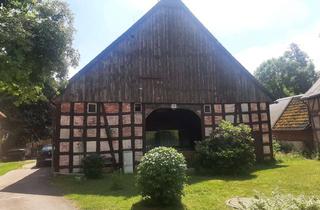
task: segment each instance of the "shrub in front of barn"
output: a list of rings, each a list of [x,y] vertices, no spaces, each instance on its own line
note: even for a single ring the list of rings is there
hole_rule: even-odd
[[[262,209],[271,210],[289,209],[294,210],[320,210],[320,200],[318,197],[312,196],[308,196],[302,195],[298,196],[294,196],[290,194],[288,195],[284,195],[277,192],[273,192],[271,197],[267,197],[264,195],[257,195],[249,202],[242,205],[244,206],[239,209],[242,210],[258,210]]]
[[[96,179],[101,178],[103,174],[104,160],[102,157],[96,154],[92,154],[92,155],[87,156],[82,160],[83,170],[85,177],[89,179]]]
[[[180,201],[183,194],[183,190],[186,180],[186,172],[187,168],[185,159],[183,155],[172,148],[162,147],[157,148],[153,149],[146,153],[141,162],[137,168],[137,184],[144,200],[150,200],[154,203],[163,205],[167,205],[174,204]]]
[[[196,162],[195,166],[198,172],[204,173],[217,174],[240,174],[249,172],[255,162],[255,155],[254,140],[251,134],[251,129],[246,125],[242,124],[235,126],[231,123],[227,121],[222,121],[216,129],[215,129],[210,137],[200,142],[196,146]]]

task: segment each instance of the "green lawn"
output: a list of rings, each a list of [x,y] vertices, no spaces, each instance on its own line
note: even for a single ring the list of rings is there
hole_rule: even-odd
[[[21,161],[17,162],[8,162],[4,163],[0,162],[0,176],[1,176],[12,170],[14,170],[20,168],[24,165],[31,162],[32,161]]]
[[[320,195],[320,161],[314,160],[307,160],[302,158],[282,156],[279,163],[271,165],[263,165],[257,166],[256,170],[249,176],[237,177],[216,177],[190,176],[188,185],[185,188],[185,195],[182,201],[185,209],[191,210],[220,209],[227,209],[225,205],[226,200],[236,196],[242,196],[246,197],[255,195],[257,191],[269,195],[272,191],[279,190],[284,193],[315,195]],[[65,192],[65,196],[74,201],[81,209],[92,210],[104,209],[109,210],[126,210],[131,209],[140,210],[149,209],[155,210],[159,208],[143,208],[139,202],[141,198],[138,193],[134,184],[134,175],[128,175],[116,176],[108,175],[103,179],[99,180],[78,181],[73,177],[67,177],[59,176],[54,179],[54,184],[61,188]],[[173,208],[166,209],[184,209],[181,207]],[[118,186],[112,183],[122,183]]]

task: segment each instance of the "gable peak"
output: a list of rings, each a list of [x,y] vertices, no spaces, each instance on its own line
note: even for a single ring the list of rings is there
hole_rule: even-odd
[[[165,5],[170,6],[174,6],[179,5],[183,2],[180,0],[159,0],[159,3]]]

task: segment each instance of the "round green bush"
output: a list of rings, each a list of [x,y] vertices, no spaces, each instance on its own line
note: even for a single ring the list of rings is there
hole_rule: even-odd
[[[84,175],[85,173],[86,178],[91,179],[97,179],[102,177],[103,173],[104,161],[102,157],[96,154],[94,154],[92,155],[87,156],[82,160]]]
[[[142,195],[143,199],[149,199],[154,202],[160,204],[171,204],[180,201],[183,194],[183,190],[186,180],[186,172],[187,168],[185,159],[183,155],[172,148],[162,147],[157,148],[153,149],[146,153],[141,162],[137,168],[137,183]]]
[[[209,138],[206,139],[200,142],[196,145],[196,162],[195,166],[198,171],[203,172],[214,174],[231,174],[248,173],[254,164],[255,162],[255,154],[254,141],[252,137],[251,130],[248,126],[242,124],[235,126],[231,123],[227,121],[222,121]]]

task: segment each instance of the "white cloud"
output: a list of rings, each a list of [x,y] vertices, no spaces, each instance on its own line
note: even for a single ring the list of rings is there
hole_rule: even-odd
[[[308,5],[312,0],[307,1],[297,0],[228,0],[182,0],[201,22],[215,35],[220,38],[225,36],[230,37],[240,35],[244,33],[250,35],[251,32],[260,33],[264,33],[261,31],[282,31],[276,29],[290,28],[295,30],[296,24],[301,25],[305,24],[314,12]],[[282,42],[278,41],[263,45],[258,45],[247,49],[243,49],[239,52],[234,53],[235,56],[251,73],[264,61],[270,58],[280,56],[286,50],[290,43],[295,42],[314,60],[318,70],[320,70],[320,60],[319,56],[320,46],[320,21],[314,28],[306,32],[302,31],[294,33],[302,33],[293,35],[290,39]],[[121,21],[134,22],[159,1],[157,0],[119,0],[119,4],[126,8],[124,14],[119,14],[123,19]],[[104,13],[106,21],[113,20],[118,17],[111,18],[109,13]],[[71,76],[78,70],[72,69]],[[109,37],[109,40],[118,38],[116,37]],[[127,24],[123,30],[127,29]],[[224,43],[226,44],[230,46],[230,43]],[[82,55],[86,55],[82,51]]]
[[[311,13],[306,1],[296,0],[270,0],[266,1],[248,0],[236,1],[238,0],[182,0],[188,7],[213,34],[227,35],[253,31],[266,30],[275,30],[282,27],[289,28],[300,22],[305,21]],[[240,52],[234,55],[251,73],[264,61],[270,58],[281,56],[292,42],[297,43],[314,61],[319,71],[320,69],[320,60],[319,56],[320,46],[320,22],[310,31],[292,37],[284,42],[277,42],[262,46],[256,46],[248,49],[244,49]],[[139,10],[144,11],[148,10],[159,1],[156,0],[127,0],[132,6]]]
[[[155,0],[126,0],[131,8],[134,8],[145,12],[146,11],[147,11],[159,1]]]
[[[249,71],[253,73],[256,68],[264,61],[268,59],[282,55],[284,51],[288,48],[291,43],[297,43],[302,50],[306,52],[316,65],[316,70],[320,70],[320,35],[319,37],[320,31],[320,22],[314,26],[311,30],[298,35],[296,35],[284,42],[279,42],[269,45],[252,47],[235,54],[235,56]]]
[[[231,33],[242,32],[246,30],[255,30],[278,27],[285,25],[287,26],[303,20],[309,15],[309,10],[304,1],[298,0],[270,0],[266,1],[248,0],[243,0],[239,1],[233,0],[196,0],[198,1],[190,0],[186,0],[184,1],[202,22],[208,27],[219,33]]]
[[[237,60],[249,71],[253,73],[258,66],[264,61],[268,60],[269,59],[278,57],[283,54],[283,53],[287,48],[289,44],[289,42],[287,43],[279,43],[266,46],[260,46],[248,48],[234,55]]]
[[[318,71],[319,69],[320,71],[320,22],[319,22],[314,29],[309,32],[302,34],[298,36],[293,39],[293,42],[295,42],[308,54],[315,64]]]

